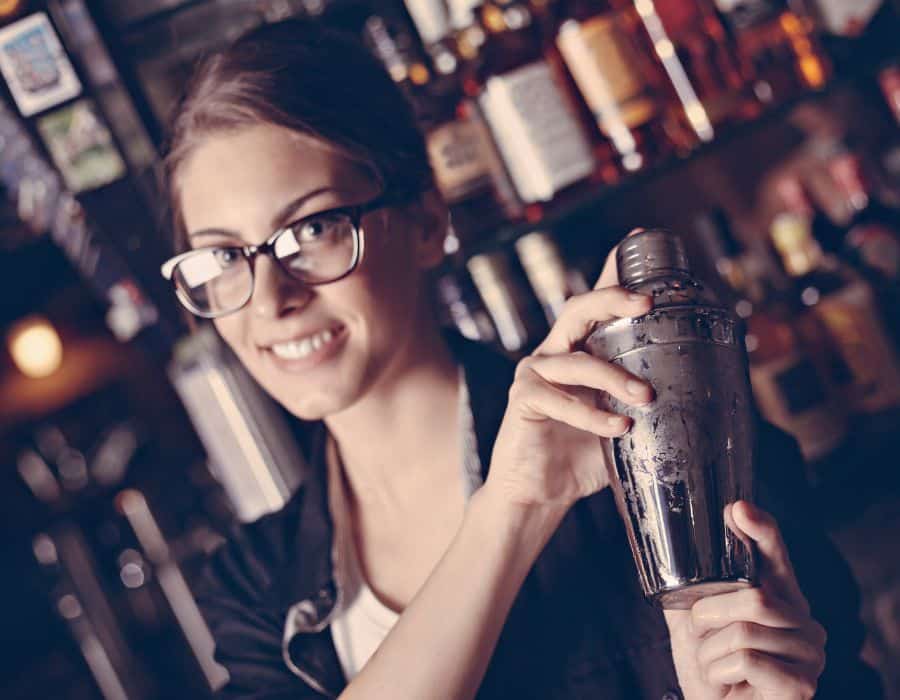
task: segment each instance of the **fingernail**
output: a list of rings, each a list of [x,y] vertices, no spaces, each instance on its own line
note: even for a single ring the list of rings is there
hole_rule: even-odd
[[[641,301],[645,301],[649,299],[648,295],[637,293],[630,293],[628,296],[628,300],[634,302]]]
[[[612,429],[623,432],[629,427],[629,422],[627,418],[620,416],[613,416],[607,419],[607,423]]]
[[[641,382],[637,380],[633,379],[628,379],[625,386],[628,393],[634,396],[643,396],[646,392],[646,386]]]

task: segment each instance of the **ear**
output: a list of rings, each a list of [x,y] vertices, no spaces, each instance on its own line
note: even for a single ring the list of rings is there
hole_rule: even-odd
[[[449,224],[449,213],[447,207],[439,193],[434,189],[430,189],[421,195],[415,206],[411,209],[411,213],[419,225],[414,228],[414,233],[415,258],[420,268],[424,270],[431,269],[439,265],[444,259],[444,246]]]

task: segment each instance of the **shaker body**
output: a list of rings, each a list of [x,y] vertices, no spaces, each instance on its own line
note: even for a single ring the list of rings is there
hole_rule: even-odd
[[[736,318],[729,310],[709,302],[700,284],[652,284],[659,305],[642,317],[618,319],[595,330],[586,343],[587,352],[608,360],[651,383],[656,398],[646,406],[632,407],[604,393],[599,400],[605,409],[630,417],[634,424],[624,436],[606,442],[611,482],[646,597],[664,609],[687,609],[700,598],[756,585],[756,566],[752,544],[726,525],[732,502],[753,499],[754,413],[746,355]]]

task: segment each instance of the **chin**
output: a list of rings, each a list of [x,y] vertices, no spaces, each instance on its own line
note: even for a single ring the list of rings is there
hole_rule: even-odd
[[[341,412],[355,403],[355,398],[347,397],[334,393],[316,392],[302,397],[293,396],[282,398],[274,396],[285,409],[298,419],[306,421],[315,421],[324,419],[330,416]]]
[[[290,413],[299,419],[309,421],[320,420],[342,412],[355,404],[364,395],[369,384],[366,380],[369,368],[362,362],[354,362],[344,361],[317,376],[269,375],[263,385],[266,391]]]

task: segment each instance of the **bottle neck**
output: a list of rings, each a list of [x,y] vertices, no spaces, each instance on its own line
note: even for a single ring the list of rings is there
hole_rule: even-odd
[[[853,154],[842,154],[834,158],[829,165],[829,172],[843,195],[849,208],[854,212],[861,212],[869,206],[870,201],[869,188],[862,170],[861,161]]]

